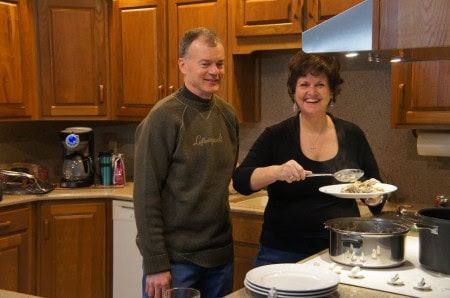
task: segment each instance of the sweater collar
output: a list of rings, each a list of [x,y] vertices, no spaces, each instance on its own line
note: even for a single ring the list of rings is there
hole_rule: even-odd
[[[188,103],[197,107],[197,108],[208,109],[212,107],[215,103],[215,101],[214,94],[211,98],[211,100],[206,100],[198,96],[193,93],[185,86],[184,86],[180,89],[179,93],[186,101],[186,103]]]

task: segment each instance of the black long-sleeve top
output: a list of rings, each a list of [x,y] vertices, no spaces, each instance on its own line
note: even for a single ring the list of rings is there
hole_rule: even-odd
[[[353,217],[360,216],[356,201],[352,199],[343,199],[319,192],[321,186],[339,183],[332,177],[312,177],[301,181],[289,184],[283,181],[277,181],[267,187],[269,199],[264,214],[264,222],[260,242],[269,247],[286,251],[292,251],[311,254],[327,248],[329,244],[329,231],[324,228],[324,223],[329,219],[341,217]],[[300,132],[299,119],[298,114],[266,129],[256,141],[241,164],[235,171],[233,177],[233,187],[242,194],[248,195],[256,191],[252,190],[250,186],[250,178],[255,168],[282,164],[289,160],[294,159],[307,170],[317,173],[332,173],[345,168],[358,168],[364,170],[365,174],[362,180],[372,178],[381,179],[376,161],[363,131],[353,123],[329,115],[333,120],[337,134],[338,142],[338,154],[333,158],[326,161],[315,161],[306,157],[300,149]],[[369,207],[373,213],[379,213],[383,204],[376,207]]]

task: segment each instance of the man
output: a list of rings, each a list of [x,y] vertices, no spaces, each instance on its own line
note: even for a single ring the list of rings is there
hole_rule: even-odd
[[[137,126],[135,148],[134,198],[136,221],[138,231],[137,244],[143,257],[143,286],[144,296],[160,297],[165,289],[172,287],[192,287],[200,290],[202,297],[222,297],[232,291],[233,268],[233,247],[228,198],[228,186],[238,157],[238,119],[233,108],[214,93],[218,91],[224,72],[224,47],[216,34],[205,28],[196,28],[186,32],[180,43],[178,66],[184,77],[184,86],[172,94],[158,102],[144,120]]]

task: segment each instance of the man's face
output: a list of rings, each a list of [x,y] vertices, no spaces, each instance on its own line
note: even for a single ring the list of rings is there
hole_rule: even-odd
[[[217,92],[224,74],[224,63],[225,55],[223,45],[219,44],[215,47],[211,47],[204,43],[202,37],[192,42],[188,50],[185,58],[179,58],[178,62],[180,71],[184,74],[184,81],[187,88],[192,92],[198,96],[205,99],[210,99],[213,93]]]

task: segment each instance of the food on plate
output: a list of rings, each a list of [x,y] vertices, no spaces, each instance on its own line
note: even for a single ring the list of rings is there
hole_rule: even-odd
[[[361,182],[362,181],[357,181],[353,183],[347,185],[341,189],[341,193],[371,193],[384,192],[384,189],[380,187],[374,186],[379,182],[375,179],[371,179]]]

